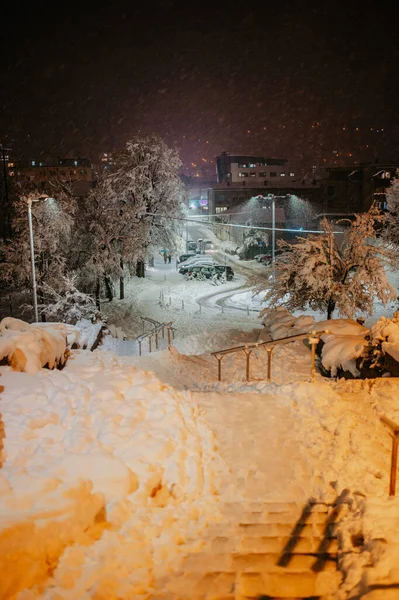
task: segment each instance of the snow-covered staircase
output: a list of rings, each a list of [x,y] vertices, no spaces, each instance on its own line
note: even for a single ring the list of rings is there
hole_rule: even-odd
[[[151,600],[219,600],[316,599],[327,600],[340,584],[341,575],[337,570],[337,556],[338,544],[334,534],[335,509],[326,505],[309,504],[304,508],[294,503],[256,502],[235,502],[224,505],[225,522],[210,526],[203,548],[188,555],[183,559],[180,571],[162,583],[162,593],[154,593]]]

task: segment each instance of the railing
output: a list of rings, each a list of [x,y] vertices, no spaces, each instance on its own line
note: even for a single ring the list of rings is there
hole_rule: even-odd
[[[394,422],[390,419],[384,416],[380,420],[391,429],[393,434],[392,441],[391,463],[390,476],[389,492],[389,496],[395,496],[396,488],[397,464],[398,451],[398,447],[399,425]]]
[[[142,356],[142,343],[148,338],[148,349],[150,354],[152,351],[152,347],[153,337],[155,337],[155,345],[157,351],[159,348],[159,334],[163,334],[162,335],[163,340],[165,336],[165,329],[167,330],[168,348],[170,348],[171,344],[171,339],[174,339],[174,333],[173,322],[160,323],[150,318],[146,317],[141,317],[143,326],[143,334],[137,337],[136,340],[138,342],[139,352],[139,356]],[[146,322],[150,323],[152,327],[151,331],[145,332],[145,324]]]
[[[250,343],[240,346],[210,353],[218,360],[218,381],[221,381],[221,362],[224,355],[240,352],[244,353],[246,357],[246,381],[249,381],[250,377],[250,358],[252,351],[260,348],[264,348],[268,355],[267,368],[267,380],[271,382],[271,365],[272,353],[275,346],[280,345],[299,340],[308,339],[311,346],[311,381],[314,381],[315,371],[315,363],[316,347],[320,338],[320,334],[329,333],[328,329],[320,331],[312,331],[305,334],[300,334],[271,341]]]

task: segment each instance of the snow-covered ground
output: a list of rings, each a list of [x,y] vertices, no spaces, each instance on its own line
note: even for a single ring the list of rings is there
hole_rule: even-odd
[[[41,369],[37,374],[16,373],[9,367],[0,367],[0,477],[0,598],[6,600],[156,599],[166,581],[178,571],[184,557],[200,549],[210,527],[216,522],[227,523],[226,502],[291,502],[303,507],[310,498],[330,503],[345,496],[345,510],[337,527],[340,546],[339,563],[345,581],[333,597],[339,600],[362,597],[367,587],[395,570],[398,544],[395,525],[399,520],[399,501],[388,497],[391,437],[380,416],[399,422],[399,381],[393,378],[365,381],[326,380],[319,374],[310,382],[310,349],[302,340],[273,349],[271,382],[266,381],[267,355],[261,347],[252,352],[250,362],[250,381],[245,381],[245,356],[242,352],[222,358],[222,382],[217,381],[217,362],[210,352],[267,338],[271,332],[262,330],[258,314],[259,300],[252,298],[245,270],[251,271],[251,262],[241,268],[237,261],[237,278],[225,285],[213,286],[208,282],[186,282],[173,265],[156,263],[145,281],[133,278],[126,285],[126,300],[102,304],[109,323],[122,329],[130,339],[143,333],[141,315],[161,321],[173,321],[177,333],[172,348],[141,356],[118,356],[112,352],[73,350],[63,371]],[[193,589],[181,588],[179,598],[191,598]]]

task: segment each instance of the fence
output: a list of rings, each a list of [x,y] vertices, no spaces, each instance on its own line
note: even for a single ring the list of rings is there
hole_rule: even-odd
[[[189,311],[191,310],[192,314],[202,314],[207,310],[215,312],[216,311],[220,312],[221,314],[228,313],[232,311],[238,311],[241,313],[245,313],[248,317],[253,313],[259,314],[262,307],[256,308],[251,308],[247,305],[246,307],[230,306],[219,305],[215,306],[205,306],[199,302],[195,302],[194,306],[187,303],[187,300],[173,298],[171,293],[166,293],[161,290],[159,296],[158,305],[165,309]]]
[[[137,337],[136,340],[138,344],[139,352],[139,356],[142,356],[142,343],[146,340],[148,340],[148,349],[150,353],[152,352],[153,338],[155,338],[155,347],[157,351],[159,348],[159,335],[161,334],[163,340],[165,337],[165,328],[167,332],[168,346],[169,349],[171,345],[171,340],[174,339],[174,333],[173,322],[165,322],[161,323],[150,318],[146,317],[141,317],[142,321],[143,329],[143,334]],[[145,332],[145,323],[150,323],[151,327],[150,331]]]
[[[227,354],[242,352],[246,355],[246,381],[249,381],[250,377],[250,357],[253,351],[262,348],[268,353],[267,370],[267,380],[271,381],[272,352],[275,346],[289,343],[293,341],[308,339],[311,349],[311,381],[314,381],[315,373],[315,365],[316,347],[319,341],[320,334],[329,333],[329,330],[313,331],[305,334],[301,334],[266,342],[256,342],[222,350],[211,353],[218,360],[218,381],[221,381],[222,376],[221,367],[222,358]]]

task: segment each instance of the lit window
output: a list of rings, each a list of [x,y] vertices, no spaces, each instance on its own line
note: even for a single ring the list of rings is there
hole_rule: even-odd
[[[251,177],[255,178],[256,176],[256,172],[252,172],[250,173],[250,177]]]
[[[245,163],[238,163],[238,167],[241,168],[247,168],[248,165]]]
[[[280,175],[281,177],[285,177],[286,174],[283,172],[281,172]]]
[[[13,166],[14,168],[14,164],[15,163],[12,162],[8,163],[8,167],[12,168]]]
[[[277,176],[277,172],[270,172],[270,177],[276,177]]]
[[[248,177],[248,173],[246,172],[240,172],[239,171],[238,176],[242,178],[243,177]]]
[[[9,176],[14,176],[14,171],[10,171],[9,174]]]
[[[78,161],[75,160],[74,163],[75,166],[78,166]]]
[[[290,172],[289,175],[290,177],[294,177],[295,175],[295,173],[294,172]]]
[[[265,177],[266,177],[266,172],[260,172],[259,171],[258,176],[262,178]]]
[[[215,208],[216,212],[216,213],[220,213],[226,211],[227,209],[227,207],[223,206],[219,206]]]
[[[255,163],[249,163],[249,168],[256,168],[257,166],[257,164]]]
[[[32,160],[31,162],[31,166],[36,166],[36,161]]]

